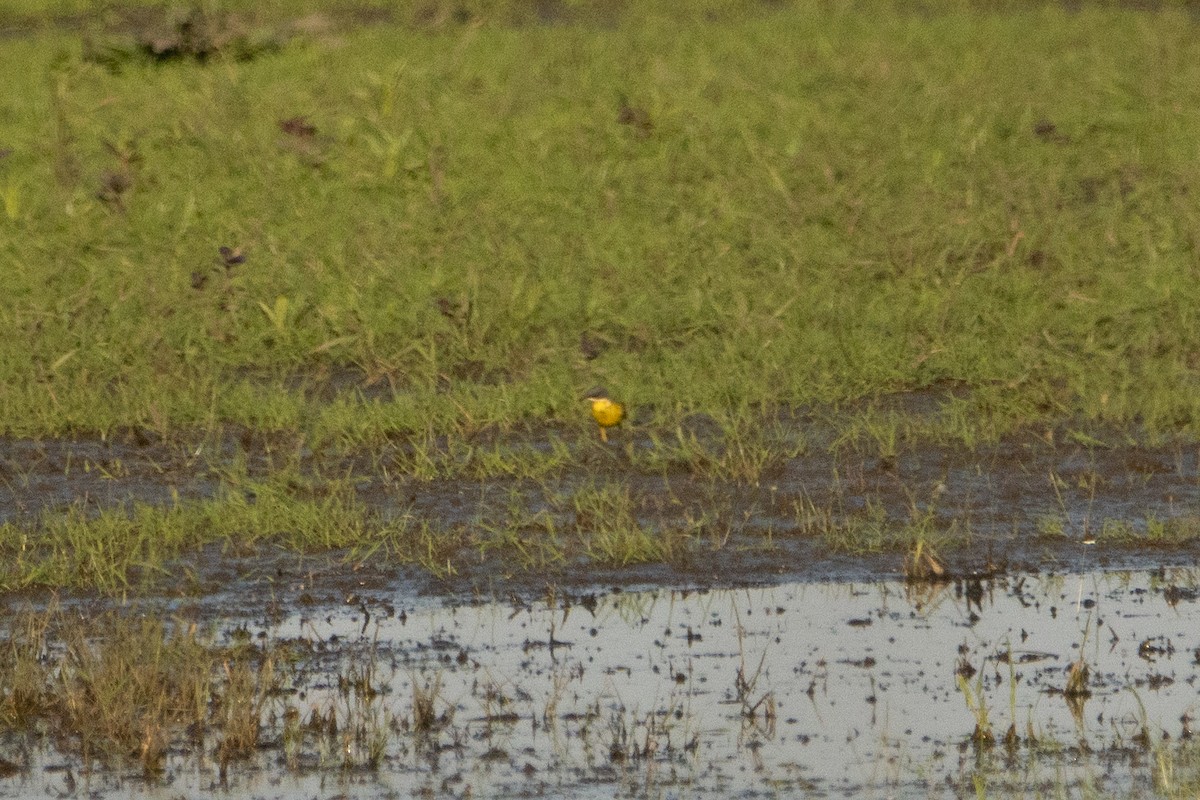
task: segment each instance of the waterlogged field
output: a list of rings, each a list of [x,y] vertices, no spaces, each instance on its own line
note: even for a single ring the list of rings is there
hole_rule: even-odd
[[[1190,737],[1198,541],[1200,292],[1200,23],[1186,3],[1155,10],[1028,3],[899,5],[794,2],[330,4],[313,0],[104,5],[82,0],[17,0],[0,9],[0,576],[0,793],[311,795],[327,789],[368,796],[699,795],[1195,796],[1199,772]],[[581,396],[598,383],[630,408],[602,443]]]
[[[1195,570],[1156,573],[1041,574],[928,586],[891,581],[789,583],[743,590],[661,588],[557,594],[466,604],[413,599],[391,587],[283,586],[269,608],[238,614],[255,601],[239,592],[223,594],[225,621],[214,628],[202,607],[142,608],[138,614],[81,621],[76,607],[26,613],[4,658],[4,681],[22,701],[2,708],[32,720],[43,736],[5,735],[6,753],[20,752],[23,769],[6,760],[0,797],[80,792],[93,797],[294,797],[298,796],[427,797],[748,797],[814,795],[825,797],[1193,797],[1200,786],[1200,754],[1192,737],[1200,643]],[[303,598],[341,591],[340,602],[314,605]],[[127,769],[101,769],[120,755],[130,755]]]

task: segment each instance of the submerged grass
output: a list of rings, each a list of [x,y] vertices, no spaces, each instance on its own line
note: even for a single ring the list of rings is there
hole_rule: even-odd
[[[1146,548],[1180,548],[1195,543],[1200,537],[1200,520],[1190,514],[1164,519],[1151,515],[1139,520],[1135,519],[1107,517],[1097,521],[1086,521],[1080,526],[1066,514],[1049,514],[1038,520],[1039,534],[1052,538],[1060,538],[1072,535],[1084,541],[1106,545]]]
[[[947,521],[939,520],[934,508],[911,508],[907,517],[894,517],[879,503],[869,501],[860,509],[848,510],[832,506],[819,507],[810,500],[796,502],[793,512],[795,534],[807,537],[818,537],[831,551],[858,554],[889,552],[907,553],[905,571],[913,580],[938,580],[946,572],[939,553],[961,547],[971,540],[971,531],[966,522],[958,519]]]
[[[157,619],[135,619],[109,614],[84,622],[53,611],[46,613],[27,612],[15,619],[0,650],[0,677],[5,688],[0,700],[0,722],[6,730],[37,729],[39,721],[70,741],[68,749],[80,753],[86,761],[135,761],[149,774],[159,771],[169,748],[185,729],[200,737],[209,724],[212,707],[223,707],[232,684],[220,679],[217,667],[223,662],[240,665],[247,653],[216,651],[193,624],[167,624]]]
[[[86,769],[97,763],[119,768],[135,763],[149,778],[160,775],[168,757],[191,752],[212,753],[223,777],[229,762],[242,761],[263,750],[281,749],[288,769],[379,767],[384,747],[399,727],[379,701],[384,690],[372,685],[377,667],[374,651],[347,655],[344,670],[335,677],[340,695],[323,703],[309,702],[310,718],[302,727],[299,709],[292,703],[303,652],[284,643],[221,643],[215,633],[190,622],[108,612],[85,618],[53,608],[47,611],[23,611],[13,616],[0,641],[0,732],[25,734],[29,747],[47,739],[61,752],[78,756]],[[421,713],[414,698],[413,716]]]

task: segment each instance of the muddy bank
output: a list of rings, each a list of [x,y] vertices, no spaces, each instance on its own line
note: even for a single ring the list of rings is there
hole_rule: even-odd
[[[460,594],[540,591],[544,585],[679,585],[735,586],[836,577],[854,581],[898,573],[914,537],[936,543],[953,576],[987,576],[1013,571],[1151,567],[1194,563],[1200,542],[1200,447],[1190,441],[1139,445],[1125,432],[1032,431],[976,446],[836,439],[833,429],[799,417],[781,428],[781,437],[804,436],[805,444],[796,456],[771,455],[755,474],[726,474],[718,460],[729,445],[698,421],[693,432],[708,463],[689,453],[687,460],[652,437],[624,430],[609,448],[552,428],[478,442],[465,451],[433,445],[441,473],[416,474],[412,444],[400,442],[363,453],[314,452],[299,441],[242,432],[195,442],[163,442],[140,433],[80,441],[0,440],[0,520],[36,532],[40,515],[72,509],[90,512],[139,504],[162,507],[234,493],[254,503],[253,484],[283,472],[303,477],[305,491],[318,492],[325,475],[349,484],[365,512],[382,519],[405,516],[445,535],[447,568],[435,576],[385,554],[348,566],[338,552],[302,555],[262,544],[248,550],[212,545],[187,553],[167,571],[188,577],[174,589],[193,596],[236,585],[283,588],[309,574],[326,575],[325,585],[402,582],[424,592]],[[563,550],[565,557],[531,565],[493,540],[504,537],[535,542],[547,536],[582,535],[604,521],[587,517],[573,499],[597,491],[617,490],[629,522],[648,536],[674,537],[668,556],[645,564]],[[479,452],[494,466],[520,460],[529,477],[487,474]]]

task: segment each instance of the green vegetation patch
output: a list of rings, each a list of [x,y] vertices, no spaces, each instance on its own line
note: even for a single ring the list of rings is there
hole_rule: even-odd
[[[215,499],[183,501],[164,507],[140,503],[96,510],[77,504],[30,519],[0,524],[0,592],[40,586],[98,590],[105,594],[154,589],[182,580],[182,590],[203,588],[193,560],[213,557],[212,547],[227,559],[253,559],[274,551],[332,557],[348,564],[416,565],[443,579],[488,558],[507,574],[584,562],[609,565],[670,561],[713,543],[706,533],[711,520],[703,516],[648,515],[642,497],[633,497],[627,485],[612,482],[555,491],[544,485],[534,498],[514,490],[506,503],[478,502],[476,516],[468,523],[450,523],[444,518],[418,514],[394,502],[384,507],[364,503],[349,480],[321,481],[302,486],[276,477],[272,481],[224,485]]]
[[[127,506],[93,509],[79,502],[30,520],[11,520],[0,526],[0,591],[33,586],[92,588],[108,594],[155,586],[190,574],[189,559],[212,545],[228,558],[261,556],[275,549],[298,554],[335,554],[352,564],[371,558],[390,558],[402,563],[426,563],[436,552],[430,527],[402,510],[389,513],[367,506],[357,495],[352,481],[341,479],[303,479],[292,470],[278,469],[266,480],[250,480],[243,476],[229,475],[214,498],[198,500],[179,499],[166,507],[139,502]],[[426,564],[433,568],[445,562],[435,560]]]
[[[580,419],[579,391],[599,381],[668,430],[693,411],[844,400],[951,383],[972,397],[975,416],[1061,417],[1068,415],[1191,430],[1197,417],[1199,218],[1190,191],[1198,182],[1200,60],[1194,22],[1180,11],[1067,10],[1025,4],[985,13],[941,9],[929,14],[791,2],[767,9],[739,3],[631,8],[602,25],[584,16],[556,24],[491,25],[383,23],[348,30],[299,32],[268,52],[108,64],[88,57],[79,34],[49,29],[0,41],[0,71],[12,78],[0,103],[0,253],[7,287],[0,308],[0,432],[37,436],[141,426],[162,433],[235,424],[372,443],[421,431],[458,435],[490,426]]]

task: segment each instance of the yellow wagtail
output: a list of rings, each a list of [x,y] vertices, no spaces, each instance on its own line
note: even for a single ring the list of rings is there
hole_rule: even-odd
[[[591,413],[599,427],[600,438],[602,442],[608,442],[607,429],[619,424],[625,418],[625,409],[622,404],[609,398],[605,389],[598,386],[589,391],[584,399],[591,403]]]

